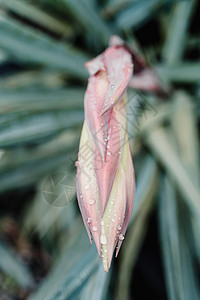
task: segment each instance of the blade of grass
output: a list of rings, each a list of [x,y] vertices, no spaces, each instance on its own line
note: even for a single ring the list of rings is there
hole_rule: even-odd
[[[115,15],[118,12],[122,9],[126,8],[126,7],[134,2],[139,1],[137,0],[111,0],[109,1],[105,4],[105,5],[103,9],[103,14],[110,17],[111,16]]]
[[[193,178],[193,182],[196,182],[197,187],[199,184],[199,167],[198,169],[199,163],[199,152],[200,154],[199,148],[197,126],[198,122],[196,116],[196,105],[186,93],[179,91],[174,96],[174,101],[172,119],[173,132],[175,133],[177,146],[182,160],[186,168]]]
[[[80,0],[58,0],[61,2],[67,7],[73,17],[89,34],[93,36],[94,39],[98,39],[98,42],[102,43],[103,46],[107,46],[109,39],[110,35],[112,34],[112,30],[105,21],[104,22],[102,18],[100,18],[96,10],[86,3],[86,1]]]
[[[131,276],[137,257],[140,248],[146,232],[147,226],[148,218],[153,207],[154,203],[156,189],[156,185],[158,178],[158,172],[155,160],[151,157],[147,157],[145,161],[139,176],[136,190],[135,201],[133,212],[131,220],[131,224],[127,233],[126,239],[124,247],[122,247],[120,255],[120,261],[118,281],[116,290],[117,300],[129,299],[129,291]]]
[[[120,29],[126,30],[129,29],[133,27],[134,28],[138,27],[148,21],[157,11],[159,9],[165,4],[165,1],[159,0],[141,0],[134,3],[129,7],[121,12],[117,17],[116,21]]]
[[[177,3],[176,4],[172,12],[171,20],[167,28],[167,36],[163,49],[163,58],[166,63],[172,65],[179,62],[183,56],[187,30],[189,25],[190,19],[191,14],[194,7],[194,5],[195,1],[191,0],[191,1],[184,0]]]
[[[0,243],[0,266],[1,270],[15,279],[21,286],[26,287],[31,287],[33,284],[33,279],[28,269],[12,251],[5,245],[1,242]]]
[[[15,73],[14,74],[3,77],[0,80],[0,87],[1,91],[10,91],[17,90],[17,93],[20,89],[27,88],[33,88],[42,89],[47,88],[52,90],[63,87],[65,84],[65,78],[66,76],[60,72],[59,73],[51,70],[47,69],[41,71],[35,70],[24,71]]]
[[[38,25],[38,24],[46,28],[46,29],[56,33],[60,35],[65,35],[65,37],[69,37],[72,36],[72,29],[69,25],[69,24],[63,22],[48,14],[30,3],[19,0],[18,1],[12,0],[8,0],[4,1],[1,1],[0,6],[3,8],[8,9],[20,16],[32,21]]]
[[[27,26],[20,24],[20,23],[10,19],[1,17],[0,20],[0,44],[1,48],[8,52],[9,54],[23,62],[33,63],[35,64],[48,66],[59,70],[64,71],[72,76],[75,76],[81,79],[85,79],[88,77],[87,72],[84,67],[85,61],[89,59],[86,55],[78,53],[77,50],[73,49],[68,45],[61,42],[57,42],[54,40],[39,32],[34,30]]]
[[[93,277],[91,277],[88,283],[85,287],[81,293],[79,300],[89,300],[87,299],[94,300],[99,300],[108,299],[108,294],[107,296],[108,291],[108,287],[110,282],[112,272],[111,274],[111,268],[108,273],[105,272],[101,263],[101,261],[99,261],[99,264],[97,272],[95,273]]]
[[[30,115],[19,113],[15,114],[14,117],[10,122],[9,117],[11,116],[5,116],[4,121],[1,125],[0,136],[0,148],[13,147],[18,145],[22,145],[42,142],[46,138],[52,137],[54,135],[59,133],[64,130],[77,127],[82,123],[83,119],[83,111],[74,111],[66,112],[60,111],[56,112],[47,112]]]
[[[22,112],[22,111],[31,112],[51,111],[62,110],[66,110],[83,109],[84,90],[80,88],[66,88],[68,89],[56,90],[41,90],[37,89],[37,91],[28,90],[12,91],[2,91],[0,95],[0,113],[17,112],[17,111]]]
[[[150,132],[146,138],[146,142],[150,149],[165,168],[169,174],[174,180],[180,192],[188,207],[194,215],[200,214],[200,208],[199,204],[200,200],[199,194],[200,195],[199,191],[194,184],[191,178],[188,174],[181,161],[179,157],[171,144],[165,129],[163,128],[156,128]]]
[[[91,247],[84,231],[78,237],[76,242],[73,247],[64,254],[62,256],[54,267],[52,271],[47,279],[37,292],[33,296],[29,297],[29,300],[38,300],[42,299],[47,300],[53,300],[76,299],[83,287],[94,273],[97,269],[99,263],[99,259],[96,252],[94,245]],[[90,248],[89,250],[88,245]]]
[[[195,108],[189,96],[182,92],[178,92],[175,94],[174,111],[172,116],[172,120],[173,130],[176,136],[176,141],[180,156],[189,173],[190,173],[194,183],[198,188],[199,182],[199,167],[199,148],[197,126],[197,121]],[[189,215],[190,219],[190,223],[187,227],[189,232],[187,236],[194,237],[194,241],[189,244],[194,244],[196,255],[200,262],[200,242],[199,238],[200,222],[200,214],[195,218]],[[192,222],[192,228],[190,227]]]
[[[199,83],[200,81],[200,71],[199,73],[200,67],[200,62],[196,61],[195,63],[189,62],[184,62],[180,64],[170,66],[165,64],[157,65],[156,68],[160,76],[165,79],[169,81],[176,82],[188,83],[192,84]]]
[[[165,277],[167,288],[166,290],[168,294],[170,300],[185,300],[184,290],[183,283],[181,261],[179,232],[178,225],[178,221],[177,217],[178,215],[176,199],[175,192],[169,180],[165,177],[161,184],[159,202],[159,224],[162,255],[163,256],[164,270]]]
[[[57,138],[40,146],[35,147],[31,150],[17,151],[16,149],[7,153],[5,152],[0,161],[0,182],[1,180],[0,191],[1,193],[11,189],[17,188],[30,185],[36,183],[54,170],[62,165],[72,164],[77,157],[78,145],[78,139],[80,136],[80,131],[78,134],[74,132],[62,134]]]

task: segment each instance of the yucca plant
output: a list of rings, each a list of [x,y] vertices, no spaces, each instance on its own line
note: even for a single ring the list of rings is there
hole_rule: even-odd
[[[142,300],[146,298],[176,300],[198,300],[200,296],[199,274],[200,251],[199,142],[199,111],[198,107],[200,80],[199,14],[200,8],[197,0],[109,0],[102,1],[76,0],[0,0],[0,207],[1,211],[0,226],[0,299],[60,300],[77,299],[129,299]],[[127,110],[126,119],[136,178],[135,202],[127,233],[117,259],[112,262],[109,272],[105,274],[94,245],[90,245],[77,204],[76,175],[75,163],[78,158],[79,143],[84,117],[84,96],[89,76],[84,64],[104,51],[112,35],[119,35],[125,42],[124,47],[132,53],[134,72],[127,91]]]

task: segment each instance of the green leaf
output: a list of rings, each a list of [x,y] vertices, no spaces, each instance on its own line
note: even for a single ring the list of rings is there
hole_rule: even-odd
[[[54,135],[59,133],[64,130],[71,128],[78,127],[82,123],[83,119],[83,111],[72,111],[66,112],[60,111],[54,112],[47,112],[29,115],[26,113],[18,113],[9,115],[5,115],[0,121],[1,126],[0,135],[0,148],[11,147],[39,142],[43,141],[43,139],[51,137]]]
[[[90,247],[88,238],[84,230],[77,238],[77,240],[75,243],[68,251],[66,250],[57,263],[54,267],[47,279],[37,292],[33,296],[29,297],[29,300],[62,300],[67,299],[71,300],[76,298],[79,294],[84,286],[97,269],[100,261],[98,256],[94,245]]]
[[[136,191],[134,207],[130,225],[123,245],[121,251],[119,258],[120,258],[119,264],[118,281],[116,286],[116,290],[117,300],[124,299],[128,299],[129,295],[129,290],[130,286],[131,276],[139,251],[146,233],[148,220],[149,216],[154,204],[155,194],[157,188],[158,172],[157,166],[155,161],[151,156],[147,156],[140,172],[136,186]]]
[[[89,300],[87,299],[94,300],[99,300],[108,299],[108,289],[111,277],[112,272],[111,274],[112,269],[110,269],[108,273],[105,272],[102,264],[100,260],[99,262],[99,266],[97,271],[89,280],[89,281],[82,291],[80,296],[80,300]]]
[[[136,2],[139,0],[111,0],[109,1],[108,2],[103,9],[104,14],[110,16],[114,15],[115,14],[126,7],[134,2]]]
[[[5,0],[7,1],[2,0],[0,4],[1,7],[10,10],[18,15],[23,17],[34,22],[38,25],[39,24],[51,31],[56,33],[60,35],[64,35],[66,37],[70,37],[72,34],[72,28],[67,24],[60,20],[59,20],[48,14],[44,11],[31,4],[26,1],[26,2],[20,0],[14,1],[16,0]]]
[[[190,176],[186,170],[175,150],[169,138],[165,129],[161,127],[162,128],[157,128],[148,133],[146,141],[151,150],[154,154],[156,158],[160,161],[176,184],[180,192],[188,207],[194,215],[200,215],[199,196],[199,190],[193,182]]]
[[[162,182],[160,190],[159,209],[159,222],[161,246],[166,279],[167,291],[169,295],[169,300],[184,300],[185,298],[183,288],[182,269],[181,265],[180,242],[179,235],[178,222],[177,215],[178,217],[177,205],[176,201],[175,192],[172,186],[166,177]]]
[[[75,131],[62,134],[55,139],[40,146],[24,150],[17,151],[15,148],[13,151],[6,151],[2,156],[0,162],[0,182],[1,180],[0,191],[1,193],[7,190],[35,184],[41,179],[45,176],[50,174],[57,168],[63,165],[70,165],[74,162],[77,157],[78,137],[80,136],[80,132],[73,132]]]
[[[88,77],[87,72],[84,67],[84,63],[88,60],[88,57],[84,55],[79,53],[74,49],[65,43],[54,41],[56,40],[51,39],[43,34],[32,29],[15,21],[11,20],[7,18],[5,19],[1,17],[0,22],[0,46],[11,55],[16,58],[23,62],[36,64],[48,66],[63,71],[71,75],[82,79],[86,79]]]
[[[191,0],[192,1],[184,0],[176,4],[172,12],[171,20],[167,28],[167,36],[163,49],[163,57],[167,64],[171,64],[172,65],[180,61],[183,55],[185,46],[186,33],[189,25],[190,18],[195,1]]]
[[[194,270],[194,266],[192,260],[191,252],[188,245],[188,241],[186,237],[185,226],[186,221],[184,215],[184,220],[178,220],[178,208],[176,200],[175,192],[172,185],[166,177],[161,188],[160,194],[159,209],[160,238],[161,240],[162,250],[168,294],[170,300],[182,300],[193,299],[197,300],[199,292],[197,286]],[[179,202],[179,211],[181,211],[180,207],[183,206]]]
[[[93,38],[98,40],[98,42],[101,42],[103,46],[107,46],[109,39],[110,36],[113,32],[111,28],[103,20],[98,14],[96,10],[89,5],[86,1],[80,0],[60,0],[60,2],[64,4],[69,10],[73,17],[89,34],[93,36]]]
[[[80,88],[66,88],[68,89],[56,90],[29,90],[9,91],[2,91],[0,95],[0,113],[17,112],[41,112],[65,110],[67,111],[79,109],[83,109],[84,90]]]
[[[152,16],[152,15],[156,13],[158,9],[159,9],[163,6],[164,2],[165,1],[159,0],[139,0],[141,1],[137,1],[134,3],[129,7],[121,12],[117,17],[116,21],[118,25],[121,29],[125,30],[129,29],[133,27],[138,27],[148,21]]]
[[[200,71],[199,73],[200,67],[200,61],[199,63],[198,61],[194,63],[190,62],[184,62],[179,64],[175,64],[171,66],[165,64],[157,65],[156,68],[160,76],[165,79],[174,82],[191,83],[199,83],[200,81]]]
[[[31,287],[33,284],[33,279],[28,269],[12,251],[5,245],[1,242],[0,245],[0,266],[1,270],[15,279],[21,286],[26,287]]]

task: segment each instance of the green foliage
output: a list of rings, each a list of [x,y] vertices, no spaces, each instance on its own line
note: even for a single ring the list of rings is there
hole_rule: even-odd
[[[196,32],[191,29],[198,1],[142,0],[108,0],[102,1],[78,0],[0,0],[0,96],[0,186],[1,206],[0,231],[1,235],[0,248],[0,294],[21,299],[46,300],[90,299],[94,300],[113,299],[121,300],[130,298],[131,277],[148,229],[148,225],[153,211],[157,213],[160,246],[168,300],[196,300],[199,296],[198,274],[200,262],[200,246],[199,151],[198,130],[199,112],[197,108],[197,101],[199,97],[200,71],[199,38]],[[144,94],[145,99],[156,114],[141,105],[139,114],[135,116],[136,127],[129,123],[130,140],[135,164],[136,180],[136,195],[134,210],[127,234],[118,258],[117,273],[113,267],[108,274],[104,273],[94,245],[90,246],[76,203],[75,161],[76,161],[82,123],[84,118],[83,105],[84,93],[87,83],[88,74],[84,66],[85,62],[105,49],[112,34],[118,34],[123,38],[152,64],[163,82],[170,90],[169,97],[164,101],[155,94]],[[42,276],[36,275],[27,262],[34,253],[38,253],[40,264],[47,266]],[[16,228],[11,230],[4,218],[11,215],[17,216],[20,234],[16,234]],[[26,205],[18,199],[28,190],[33,188],[36,192],[26,197]],[[156,25],[158,32],[155,40],[152,20]],[[193,59],[192,52],[199,54]],[[5,196],[7,208],[3,207]],[[14,209],[8,207],[12,202]],[[36,247],[38,242],[41,253]]]

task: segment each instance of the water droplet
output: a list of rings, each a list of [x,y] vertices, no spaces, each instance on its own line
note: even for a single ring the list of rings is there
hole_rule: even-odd
[[[104,221],[102,219],[101,221],[101,225],[104,225]]]
[[[76,168],[78,166],[79,162],[77,160],[75,163]]]
[[[93,226],[92,229],[93,231],[97,231],[97,227],[95,226]]]
[[[90,188],[89,184],[86,184],[85,187],[86,191],[87,190]]]
[[[91,223],[91,220],[93,219],[89,218],[87,220],[88,223]]]
[[[107,154],[110,156],[111,154],[108,150]]]
[[[114,85],[111,85],[111,89],[115,88],[114,87]]]
[[[83,197],[82,193],[80,196],[81,200]]]
[[[106,236],[105,235],[101,235],[100,240],[101,244],[104,244],[104,246],[107,242]]]
[[[112,222],[114,223],[115,222],[115,218],[112,218]]]
[[[88,201],[89,205],[92,205],[96,203],[97,202],[93,199],[89,199]]]
[[[121,241],[124,240],[124,237],[121,233],[119,236],[119,240]]]
[[[121,230],[121,226],[119,225],[117,225],[117,230]]]

